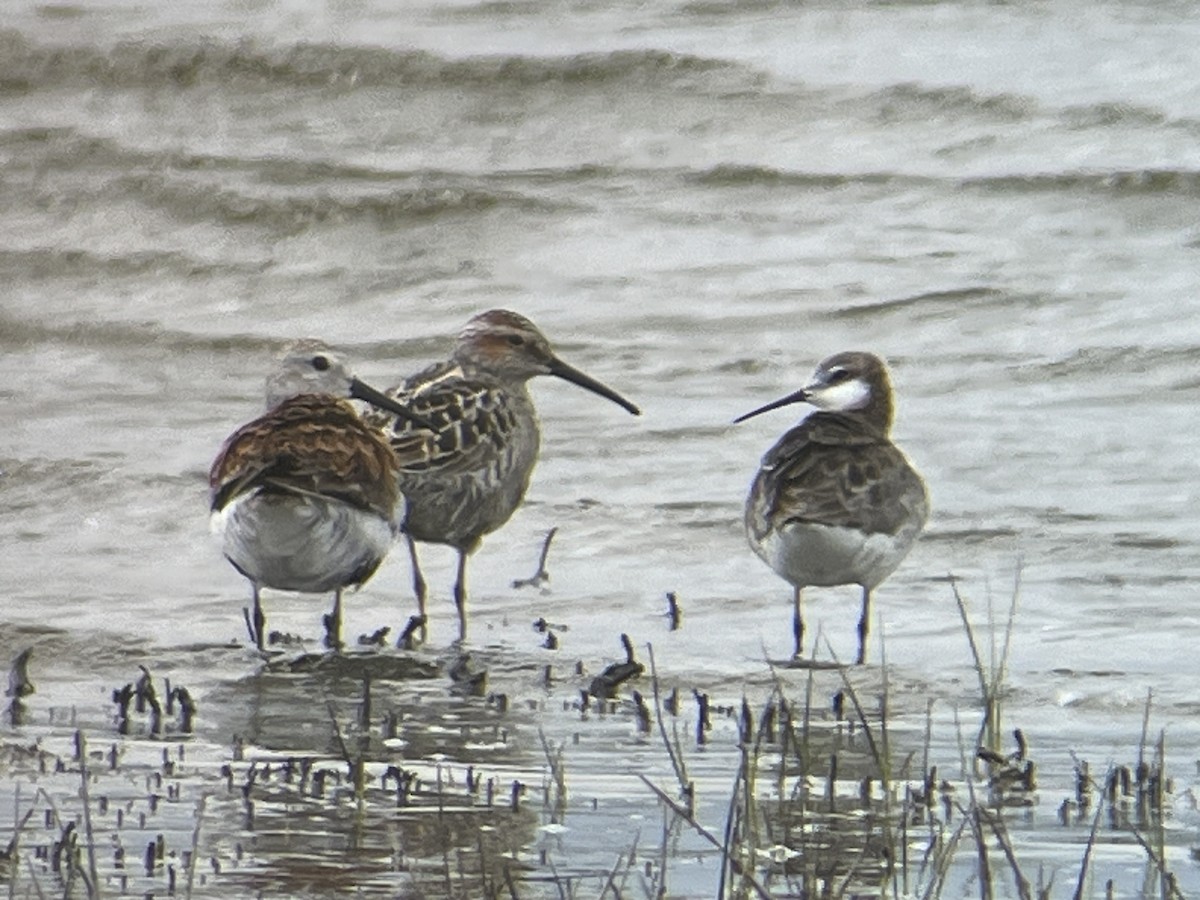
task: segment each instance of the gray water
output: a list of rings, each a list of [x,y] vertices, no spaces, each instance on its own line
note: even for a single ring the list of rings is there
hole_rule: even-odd
[[[733,427],[733,417],[798,387],[821,357],[842,349],[871,349],[890,360],[899,408],[894,436],[929,482],[934,511],[924,539],[878,594],[874,659],[884,651],[913,711],[933,697],[942,716],[977,702],[975,674],[946,574],[956,575],[986,639],[989,603],[1001,624],[1019,569],[1007,715],[1062,774],[1077,749],[1097,763],[1130,758],[1148,689],[1184,783],[1200,751],[1195,692],[1200,564],[1195,453],[1200,325],[1195,303],[1200,189],[1200,16],[1192,3],[817,3],[331,2],[9,3],[0,17],[0,522],[0,631],[10,656],[46,626],[74,675],[119,669],[129,646],[157,652],[244,640],[245,584],[207,535],[205,471],[227,433],[257,413],[272,355],[290,338],[318,335],[348,352],[363,378],[383,388],[447,352],[454,332],[476,311],[504,305],[532,317],[567,359],[641,404],[640,420],[565,383],[541,379],[532,389],[544,423],[543,451],[525,506],[472,560],[472,647],[531,666],[619,658],[618,634],[654,645],[659,669],[734,699],[790,648],[790,589],[747,550],[740,505],[760,456],[795,418],[795,407]],[[407,561],[400,552],[348,603],[347,633],[401,624],[413,610]],[[812,591],[808,613],[842,659],[853,654],[856,590]],[[451,553],[427,549],[434,647],[454,637]],[[278,594],[266,599],[271,625],[316,641],[325,600]],[[254,669],[253,658],[236,654],[192,666],[199,692]],[[547,594],[509,586],[533,571],[543,534],[557,526]],[[45,702],[74,703],[72,680],[41,655]],[[1183,822],[1170,861],[1185,884],[1200,887]],[[528,624],[539,615],[564,627],[557,657]],[[685,627],[670,633],[662,616],[667,590],[679,593]]]

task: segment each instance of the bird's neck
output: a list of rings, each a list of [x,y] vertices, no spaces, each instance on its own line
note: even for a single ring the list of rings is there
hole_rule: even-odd
[[[850,410],[822,411],[815,415],[839,419],[852,425],[856,430],[872,432],[884,438],[889,437],[894,415],[893,405],[889,396],[880,397],[873,394],[871,399],[865,406]]]

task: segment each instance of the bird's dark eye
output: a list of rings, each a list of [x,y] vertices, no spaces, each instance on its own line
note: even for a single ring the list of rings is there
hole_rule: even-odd
[[[325,355],[317,355],[311,360],[311,364],[316,371],[327,371],[330,367],[330,361]]]
[[[850,373],[845,369],[837,368],[830,371],[828,377],[828,384],[837,384],[845,381],[850,377]]]
[[[525,340],[523,336],[516,334],[512,334],[507,336],[508,343],[513,346],[521,346],[525,344]]]

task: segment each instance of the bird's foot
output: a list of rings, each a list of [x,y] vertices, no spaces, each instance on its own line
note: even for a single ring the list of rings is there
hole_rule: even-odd
[[[397,649],[412,651],[426,640],[427,620],[425,614],[411,615],[399,637],[396,645]]]

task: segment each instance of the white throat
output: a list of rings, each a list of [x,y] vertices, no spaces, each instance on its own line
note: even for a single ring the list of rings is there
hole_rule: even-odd
[[[811,389],[808,394],[808,402],[822,410],[845,412],[865,407],[871,399],[871,388],[863,379],[856,378],[832,385]]]

